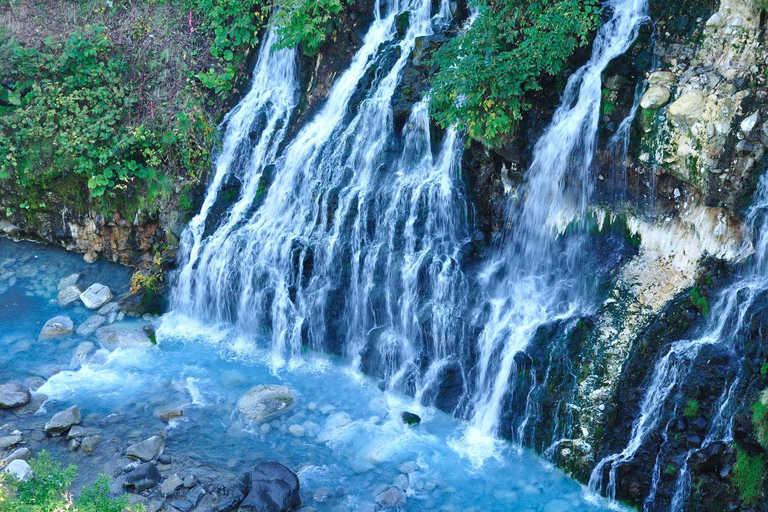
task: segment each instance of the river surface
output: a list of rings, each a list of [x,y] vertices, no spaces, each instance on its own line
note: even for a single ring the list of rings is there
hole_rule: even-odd
[[[407,502],[403,510],[564,511],[602,510],[601,506],[585,502],[583,487],[528,451],[496,440],[496,457],[478,462],[464,442],[466,424],[404,395],[381,391],[371,380],[352,370],[349,361],[307,354],[276,370],[264,343],[236,334],[231,329],[172,314],[158,319],[122,320],[123,325],[156,323],[158,345],[149,348],[117,349],[104,358],[95,358],[75,370],[71,364],[74,348],[87,339],[76,335],[50,341],[36,341],[40,329],[48,318],[67,313],[78,326],[90,313],[80,306],[61,309],[55,301],[58,280],[75,272],[82,272],[81,285],[103,282],[117,294],[126,291],[130,271],[108,263],[85,264],[79,256],[39,245],[0,240],[0,365],[2,381],[14,380],[39,387],[31,408],[22,413],[1,412],[3,429],[20,428],[32,450],[46,449],[65,462],[75,462],[80,468],[80,480],[90,479],[98,472],[115,473],[115,469],[129,461],[119,454],[131,443],[165,431],[166,451],[174,460],[163,474],[196,472],[202,482],[216,485],[233,480],[239,473],[264,460],[276,460],[295,470],[300,478],[304,504],[318,510],[374,510],[375,495],[406,474],[408,478]],[[298,404],[279,418],[263,425],[244,420],[234,405],[240,394],[256,384],[283,383],[294,391]],[[67,450],[65,441],[53,441],[40,435],[41,426],[52,414],[74,404],[82,408],[84,429],[99,428],[104,439],[91,457]],[[419,414],[423,421],[415,427],[405,426],[399,417],[404,410]],[[158,415],[172,408],[184,414],[166,424]],[[349,422],[335,429],[326,428],[329,418],[343,418],[348,414]]]

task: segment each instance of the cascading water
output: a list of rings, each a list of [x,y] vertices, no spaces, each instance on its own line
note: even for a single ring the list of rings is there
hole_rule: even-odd
[[[755,253],[751,262],[734,282],[722,291],[711,311],[710,321],[702,336],[695,339],[685,339],[673,343],[667,352],[656,364],[632,428],[627,446],[620,452],[607,456],[598,463],[591,475],[589,485],[591,491],[604,493],[615,501],[618,468],[634,459],[649,437],[666,417],[668,406],[672,400],[675,412],[685,406],[681,395],[682,387],[689,376],[695,361],[705,348],[715,346],[731,354],[734,361],[742,360],[744,333],[749,331],[751,318],[750,313],[757,300],[768,291],[768,177],[764,175],[760,180],[754,201],[747,214],[747,224],[753,234]],[[709,423],[701,449],[717,441],[728,442],[732,441],[732,421],[737,399],[734,390],[739,384],[737,375],[723,385],[721,395],[715,406],[714,419]],[[683,510],[690,491],[690,476],[688,460],[695,449],[686,453],[684,466],[677,473],[675,494],[671,497],[670,510]],[[656,493],[661,470],[662,449],[658,455],[650,493],[644,503],[644,510],[657,510]]]
[[[461,191],[457,162],[462,144],[454,130],[447,131],[438,154],[433,156],[426,101],[416,104],[399,140],[393,130],[392,98],[417,39],[446,24],[447,2],[432,19],[428,0],[389,3],[385,14],[377,2],[374,21],[351,64],[334,85],[324,106],[278,157],[276,152],[258,154],[258,160],[246,162],[226,157],[228,146],[248,145],[249,127],[240,130],[234,123],[238,114],[255,120],[259,106],[247,100],[287,87],[280,76],[254,80],[253,89],[231,117],[225,139],[225,148],[203,208],[183,238],[187,250],[173,302],[176,311],[235,324],[270,339],[276,364],[282,364],[287,356],[298,354],[304,345],[357,358],[361,350],[374,350],[378,368],[390,387],[415,392],[423,389],[416,359],[426,354],[437,367],[449,360],[451,349],[459,345],[465,281],[457,260],[466,236],[467,207]],[[208,217],[224,177],[231,174],[243,183],[239,199],[219,221]],[[399,41],[394,18],[408,10],[410,27]],[[363,100],[356,106],[352,99],[367,78],[373,81]],[[293,59],[292,55],[267,50],[262,60]],[[260,137],[281,142],[284,131],[273,137],[265,131]],[[392,148],[401,145],[400,155],[392,158]],[[289,116],[293,103],[285,102],[285,115]],[[205,225],[219,222],[216,227],[205,232]]]
[[[536,144],[521,207],[511,213],[508,224],[514,227],[503,238],[495,256],[480,275],[480,286],[487,298],[476,314],[476,323],[483,325],[478,342],[475,393],[470,431],[472,437],[496,436],[505,397],[516,390],[509,388],[515,369],[515,355],[526,347],[538,328],[547,323],[572,316],[582,305],[584,293],[580,282],[580,236],[560,240],[555,236],[568,225],[584,218],[592,190],[592,167],[599,116],[602,87],[601,74],[612,60],[625,52],[637,36],[639,26],[646,19],[646,0],[613,0],[606,5],[612,16],[598,31],[590,60],[569,78],[562,100],[549,127]]]

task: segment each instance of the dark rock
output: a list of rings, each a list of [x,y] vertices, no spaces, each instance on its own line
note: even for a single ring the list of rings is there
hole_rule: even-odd
[[[703,440],[701,436],[697,434],[691,434],[687,436],[686,435],[685,441],[686,445],[692,448],[699,447],[700,447],[703,442]]]
[[[236,487],[230,491],[229,495],[220,501],[218,505],[213,510],[213,512],[230,512],[238,508],[241,502],[242,503],[250,488],[251,478],[250,473],[244,473],[240,478]]]
[[[667,428],[669,432],[673,434],[685,431],[688,427],[688,423],[687,418],[683,417],[678,417],[671,420],[668,424]]]
[[[396,29],[399,36],[403,37],[406,33],[410,25],[410,11],[406,11],[401,13],[396,17],[395,24]]]
[[[707,429],[709,424],[706,418],[700,416],[691,422],[690,427],[696,432],[701,434],[705,433]]]
[[[161,475],[153,463],[143,463],[131,471],[127,476],[123,484],[124,488],[131,492],[138,493],[156,486],[161,480]]]
[[[192,489],[187,493],[186,500],[192,503],[193,507],[197,505],[204,494],[206,493],[202,486],[198,485]]]
[[[182,512],[187,512],[192,509],[194,505],[190,502],[186,500],[180,499],[170,501],[170,505]]]
[[[157,461],[161,464],[171,464],[172,460],[171,456],[166,454],[163,454],[157,457]]]
[[[416,425],[420,423],[421,419],[418,415],[405,411],[401,415],[402,421],[406,424],[410,426]]]
[[[300,488],[298,477],[286,467],[276,462],[263,462],[256,466],[251,475],[250,491],[240,505],[240,509],[244,512],[273,512],[294,510],[302,504],[299,492]]]

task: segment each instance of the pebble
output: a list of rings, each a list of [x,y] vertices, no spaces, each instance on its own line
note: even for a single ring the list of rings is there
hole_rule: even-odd
[[[288,430],[290,431],[290,433],[296,437],[303,437],[306,433],[306,428],[300,425],[295,424],[290,426]]]
[[[195,475],[191,474],[184,478],[183,482],[183,486],[188,489],[193,487],[197,485],[198,481],[197,477]]]

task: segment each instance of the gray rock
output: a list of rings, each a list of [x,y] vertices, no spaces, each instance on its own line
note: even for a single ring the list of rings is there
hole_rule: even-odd
[[[189,489],[197,485],[198,481],[197,477],[195,475],[191,474],[186,477],[185,477],[183,481],[183,485],[184,487]]]
[[[45,425],[44,430],[52,435],[59,435],[65,432],[74,425],[81,423],[81,412],[77,406],[73,406],[65,410],[55,414]]]
[[[74,368],[79,368],[88,358],[95,350],[95,345],[91,342],[81,342],[76,348],[74,352],[73,357],[69,365]]]
[[[21,447],[12,452],[9,456],[4,459],[4,462],[7,464],[15,460],[21,460],[28,461],[32,457],[32,453],[30,449],[25,447]]]
[[[181,499],[177,500],[171,500],[170,505],[181,512],[187,512],[192,509],[194,505],[190,502],[186,500]]]
[[[295,399],[290,389],[286,386],[274,385],[258,385],[248,390],[238,399],[237,406],[240,412],[247,418],[256,421],[263,421],[278,414],[289,410],[295,403]]]
[[[657,71],[650,74],[648,78],[648,83],[649,87],[659,86],[668,88],[675,85],[676,79],[675,75],[671,72],[667,71]]]
[[[187,493],[186,500],[192,503],[193,506],[196,506],[198,504],[205,493],[205,491],[200,484],[192,489]]]
[[[67,435],[67,439],[71,439],[77,437],[83,437],[85,434],[85,429],[78,425],[74,425],[76,426],[71,427]]]
[[[400,473],[394,480],[393,485],[403,491],[407,490],[409,486],[409,479],[407,475]]]
[[[57,287],[58,290],[62,290],[68,287],[76,285],[81,277],[81,273],[76,273],[68,276],[60,280]]]
[[[79,299],[80,295],[83,291],[81,287],[73,285],[60,290],[57,295],[57,300],[59,307],[66,307],[71,305]]]
[[[95,333],[100,342],[111,349],[120,348],[128,348],[147,347],[152,345],[151,341],[147,334],[141,329],[127,329],[114,326],[98,328]]]
[[[746,134],[750,134],[757,124],[759,120],[759,113],[760,112],[756,111],[744,119],[740,124],[741,131]]]
[[[5,449],[12,447],[22,442],[23,439],[21,435],[9,435],[11,436],[0,437],[0,449],[4,450]]]
[[[98,435],[93,436],[89,436],[84,438],[81,443],[81,451],[87,455],[91,455],[95,450],[97,446],[101,441],[102,437]]]
[[[81,336],[88,336],[92,334],[107,321],[103,316],[99,315],[93,315],[87,319],[80,325],[77,328],[75,332]]]
[[[406,497],[402,490],[401,490],[396,487],[389,487],[388,489],[382,492],[375,497],[376,502],[385,507],[403,506],[406,502]]]
[[[80,446],[80,442],[79,441],[75,439],[71,439],[68,444],[68,448],[72,451],[76,451]]]
[[[669,88],[660,86],[654,86],[648,88],[641,100],[640,105],[642,108],[656,110],[667,104],[670,98],[670,92]]]
[[[163,497],[167,497],[173,494],[177,489],[183,485],[183,481],[177,474],[173,474],[164,481],[161,486],[161,493]]]
[[[161,481],[161,476],[157,468],[152,463],[143,463],[128,473],[123,484],[124,488],[132,492],[138,493],[156,486]]]
[[[87,309],[98,309],[111,301],[113,297],[111,292],[108,287],[98,283],[94,283],[90,287],[80,294],[80,298]]]
[[[333,438],[338,430],[351,423],[351,418],[346,412],[337,412],[328,417],[322,430],[318,434],[316,439],[320,442],[326,442]]]
[[[57,316],[47,321],[43,327],[38,337],[38,341],[53,339],[73,334],[73,323],[70,317],[66,316]]]
[[[21,481],[25,481],[33,475],[32,470],[30,466],[25,460],[18,459],[9,463],[7,467],[3,470],[3,474],[9,475]]]
[[[136,444],[130,446],[126,451],[127,457],[147,462],[152,460],[164,449],[164,441],[162,437],[158,436],[155,436]]]
[[[690,127],[698,121],[704,111],[705,103],[705,98],[701,91],[692,91],[684,94],[676,100],[669,106],[668,115],[671,122],[677,126],[685,126]]]
[[[99,309],[98,312],[99,315],[106,316],[113,312],[117,311],[119,307],[117,303],[115,302],[110,302],[104,306]]]
[[[31,399],[31,394],[27,389],[16,383],[7,383],[0,386],[0,409],[9,409],[23,406],[29,403]]]
[[[240,510],[244,512],[281,511],[293,510],[301,505],[299,478],[286,467],[276,462],[263,462],[256,466],[250,477],[251,481],[249,492],[240,505]]]
[[[303,437],[306,433],[306,429],[302,425],[294,424],[295,425],[291,425],[288,429],[291,434],[296,437]]]

